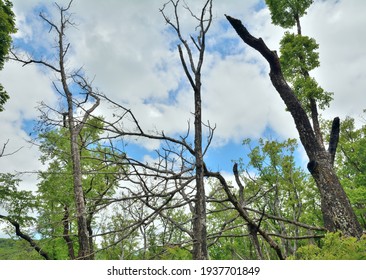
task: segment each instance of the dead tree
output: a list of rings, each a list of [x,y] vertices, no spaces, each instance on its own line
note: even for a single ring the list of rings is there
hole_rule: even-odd
[[[67,27],[74,26],[69,11],[73,1],[71,0],[65,8],[55,4],[59,10],[60,20],[57,24],[41,12],[40,17],[49,25],[50,29],[54,31],[57,37],[57,63],[48,62],[42,59],[29,58],[21,58],[13,52],[11,59],[23,63],[24,66],[30,64],[38,64],[45,67],[57,75],[61,84],[60,88],[54,83],[57,92],[66,99],[67,109],[67,114],[62,114],[63,120],[67,120],[67,126],[69,130],[73,176],[73,184],[76,213],[76,217],[78,228],[78,236],[79,250],[77,259],[90,259],[92,255],[89,240],[89,236],[87,226],[87,213],[82,183],[82,177],[80,153],[79,140],[80,133],[91,114],[99,105],[100,99],[93,90],[91,86],[83,76],[77,71],[70,74],[66,69],[65,64],[70,45],[65,38],[65,32]],[[70,88],[70,81],[77,85],[83,93],[85,97],[85,101],[78,101],[76,96]],[[83,112],[81,116],[76,117],[76,109],[80,109]],[[82,107],[89,100],[93,104],[88,108]]]
[[[166,22],[175,30],[180,42],[178,46],[179,55],[184,72],[192,88],[194,96],[194,146],[195,166],[196,190],[193,224],[194,239],[193,244],[193,259],[208,259],[207,242],[206,215],[206,199],[204,181],[204,167],[202,141],[202,107],[201,92],[202,88],[201,73],[206,45],[206,35],[211,25],[212,19],[212,0],[207,0],[201,10],[201,14],[197,16],[192,12],[188,6],[184,6],[198,22],[197,30],[199,35],[195,38],[190,35],[190,39],[193,46],[189,44],[182,33],[181,28],[178,9],[180,0],[175,1],[171,0],[162,7],[161,12]],[[172,5],[174,14],[173,19],[169,19],[164,10],[168,4]],[[198,52],[198,58],[196,62],[194,61],[193,48]],[[189,58],[186,60],[185,54]]]
[[[279,94],[293,118],[301,140],[309,159],[308,168],[316,183],[321,196],[321,206],[325,228],[330,231],[342,231],[345,235],[359,237],[362,235],[362,229],[347,197],[343,189],[333,168],[333,162],[337,138],[337,119],[334,120],[334,128],[332,131],[331,142],[327,151],[318,140],[317,136],[304,109],[285,79],[282,72],[279,58],[276,52],[270,50],[262,39],[253,37],[244,26],[240,20],[227,16],[226,17],[239,36],[246,44],[259,52],[267,61],[270,67],[270,71],[269,75],[273,85]]]

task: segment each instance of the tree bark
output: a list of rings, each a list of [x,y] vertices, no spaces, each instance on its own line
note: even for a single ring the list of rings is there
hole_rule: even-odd
[[[315,181],[321,196],[321,206],[325,228],[330,231],[339,231],[348,236],[360,237],[362,234],[362,229],[347,197],[333,169],[331,157],[328,152],[318,140],[305,111],[283,76],[279,59],[276,52],[269,49],[261,38],[256,38],[252,36],[239,20],[226,15],[228,20],[242,40],[248,45],[258,51],[268,62],[270,66],[270,71],[269,75],[273,85],[286,105],[293,118],[302,143],[309,158],[308,168]]]
[[[75,255],[74,251],[73,242],[69,235],[70,231],[69,212],[69,210],[67,206],[64,206],[64,216],[62,220],[63,228],[63,237],[66,243],[68,249],[68,253],[71,260],[73,260],[75,259]]]
[[[68,77],[66,72],[64,59],[69,48],[69,45],[65,46],[64,42],[65,30],[67,24],[71,24],[68,17],[64,14],[70,7],[73,1],[70,1],[67,8],[60,8],[60,26],[58,27],[44,18],[49,23],[56,29],[58,33],[59,65],[62,87],[66,97],[68,112],[68,126],[70,134],[70,149],[72,162],[73,174],[74,197],[76,209],[76,214],[78,229],[78,242],[79,244],[78,259],[90,259],[92,255],[89,244],[89,236],[87,226],[87,217],[84,194],[82,186],[82,174],[81,167],[80,150],[78,138],[85,122],[91,111],[95,109],[95,107],[99,105],[99,102],[96,102],[91,109],[87,110],[81,122],[77,124],[74,117],[74,105],[73,94],[70,90],[68,84]]]
[[[208,259],[207,240],[206,217],[206,199],[204,181],[203,153],[202,150],[202,134],[201,97],[200,72],[199,75],[196,75],[196,86],[197,88],[194,93],[195,97],[195,122],[194,120],[195,132],[194,140],[195,146],[196,178],[196,189],[193,226],[194,239],[193,242],[193,255],[195,259]]]

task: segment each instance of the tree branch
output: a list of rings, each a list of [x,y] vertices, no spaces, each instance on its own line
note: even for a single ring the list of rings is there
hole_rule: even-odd
[[[254,38],[243,25],[241,21],[232,17],[225,15],[228,20],[242,40],[248,45],[256,50],[266,59],[270,66],[270,76],[272,83],[283,100],[294,119],[301,141],[310,160],[315,159],[317,151],[321,150],[309,120],[305,111],[301,104],[286,81],[283,75],[279,59],[276,51],[271,51],[261,38]]]
[[[338,146],[340,129],[340,121],[339,117],[337,117],[333,119],[332,126],[330,134],[330,138],[328,150],[329,153],[331,158],[331,164],[334,165],[334,161],[337,147]]]
[[[39,254],[47,260],[51,260],[51,259],[47,253],[42,250],[30,236],[22,232],[20,228],[20,224],[14,220],[9,217],[1,215],[0,214],[0,219],[6,220],[7,221],[12,224],[15,228],[16,235],[28,242]]]

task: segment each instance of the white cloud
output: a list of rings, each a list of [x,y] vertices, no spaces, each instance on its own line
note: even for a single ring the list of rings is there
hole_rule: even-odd
[[[308,16],[303,19],[304,33],[315,38],[319,44],[319,51],[321,63],[321,67],[314,71],[315,76],[323,88],[328,91],[334,92],[334,100],[331,105],[330,109],[325,112],[325,117],[332,118],[336,116],[342,117],[349,115],[358,118],[358,116],[366,106],[364,99],[366,84],[366,75],[364,69],[366,58],[365,48],[366,44],[366,38],[363,34],[366,20],[364,13],[366,6],[366,2],[354,0],[346,1],[337,1],[317,1],[315,5],[310,9]]]
[[[1,131],[0,138],[0,143],[1,147],[8,141],[5,153],[12,153],[18,150],[15,154],[5,157],[0,158],[0,172],[29,171],[33,171],[41,168],[41,164],[38,161],[39,153],[36,147],[29,143],[31,138],[25,130],[25,126],[24,121],[30,121],[37,118],[39,113],[36,108],[41,100],[50,105],[55,104],[56,100],[51,88],[51,82],[49,78],[35,67],[24,67],[14,62],[8,62],[0,73],[0,79],[10,96],[9,100],[5,105],[5,111],[1,112],[1,120],[0,127]],[[35,189],[36,177],[31,175],[22,175],[23,182],[22,186],[27,189]]]
[[[142,125],[147,129],[163,131],[170,134],[181,133],[186,130],[188,118],[192,119],[193,105],[193,95],[189,88],[179,88],[185,79],[175,45],[176,39],[159,12],[165,0],[147,1],[134,1],[130,0],[116,1],[79,0],[73,2],[72,10],[75,14],[76,28],[68,29],[69,40],[72,45],[68,66],[78,67],[83,66],[88,76],[94,78],[94,85],[110,98],[122,103],[132,110]],[[270,84],[266,62],[258,53],[248,48],[240,41],[232,28],[226,25],[225,13],[240,18],[255,36],[262,37],[271,49],[277,49],[283,30],[271,24],[268,9],[254,10],[257,0],[245,1],[214,1],[214,20],[208,42],[211,53],[207,52],[204,68],[203,120],[217,125],[215,144],[222,145],[230,141],[238,142],[247,137],[259,137],[268,126],[282,137],[296,137],[297,133],[290,115],[285,111],[283,102]],[[335,92],[335,99],[330,110],[326,111],[325,116],[359,114],[364,107],[362,100],[366,81],[363,69],[366,62],[364,47],[366,41],[362,29],[366,20],[363,14],[366,2],[354,0],[350,1],[316,1],[303,21],[303,34],[315,37],[320,45],[321,68],[313,73],[325,89]],[[7,111],[2,113],[2,140],[7,139],[16,146],[23,146],[28,136],[23,131],[22,120],[37,118],[36,104],[44,100],[55,105],[55,97],[50,86],[51,79],[34,68],[16,66],[11,63],[0,73],[2,81],[11,94],[11,99],[6,105]],[[14,1],[20,31],[16,37],[41,47],[54,42],[53,37],[39,20],[37,14],[31,14],[36,5],[45,4],[52,15],[57,15],[50,1]],[[7,158],[9,171],[13,166],[27,170],[38,167],[36,152],[32,152],[22,159],[15,157]],[[194,33],[195,23],[187,13],[180,20],[187,33]],[[203,1],[189,1],[193,11],[197,11]],[[98,113],[107,115],[108,105],[98,108]],[[221,48],[233,52],[227,56],[220,55]],[[146,143],[147,148],[156,148],[156,143]],[[64,6],[69,2],[65,0],[61,2]]]

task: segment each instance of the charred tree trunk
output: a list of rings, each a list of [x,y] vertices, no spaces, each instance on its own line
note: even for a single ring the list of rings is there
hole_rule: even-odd
[[[305,111],[283,76],[279,59],[276,52],[269,49],[261,38],[254,38],[243,25],[240,20],[227,16],[228,20],[242,40],[248,45],[258,51],[268,62],[270,66],[270,78],[273,85],[286,105],[293,118],[302,143],[309,158],[308,168],[316,183],[321,195],[321,205],[325,228],[330,231],[340,231],[349,236],[361,237],[362,233],[362,229],[359,223],[348,199],[335,173],[332,165],[333,163],[332,156],[323,146],[318,140]],[[334,147],[334,143],[330,143],[330,146]]]

